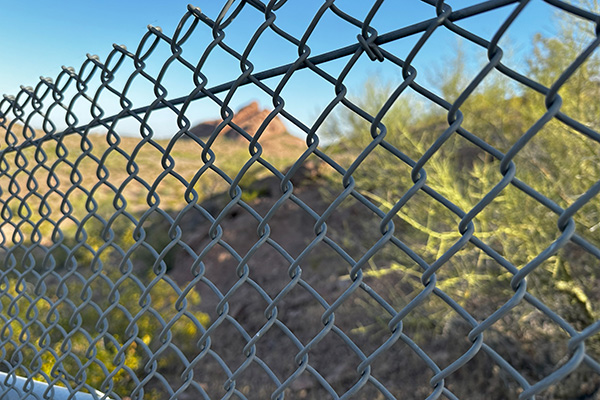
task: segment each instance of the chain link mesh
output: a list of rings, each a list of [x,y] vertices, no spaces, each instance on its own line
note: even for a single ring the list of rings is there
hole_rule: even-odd
[[[215,21],[191,5],[172,36],[151,25],[134,52],[116,44],[105,62],[90,54],[79,70],[64,67],[55,80],[47,78],[0,101],[0,126],[5,137],[0,156],[1,251],[0,290],[0,369],[7,374],[1,390],[28,398],[52,398],[58,386],[104,399],[194,398],[456,398],[467,389],[473,399],[498,383],[469,381],[485,363],[505,390],[498,399],[515,394],[521,399],[558,395],[550,390],[566,382],[598,392],[600,367],[597,349],[598,319],[577,325],[527,285],[558,252],[570,247],[579,262],[597,269],[600,253],[597,237],[586,237],[575,217],[598,198],[600,180],[564,205],[517,177],[523,151],[551,120],[592,146],[600,141],[600,134],[588,123],[565,114],[559,91],[599,46],[598,14],[562,1],[546,0],[547,6],[591,23],[596,35],[548,87],[504,65],[499,41],[530,1],[492,0],[455,10],[445,1],[423,0],[430,8],[431,18],[381,35],[370,25],[384,1],[375,1],[366,18],[359,20],[325,0],[300,38],[278,26],[276,17],[286,1],[229,0]],[[497,73],[537,95],[546,109],[502,151],[489,138],[466,129],[461,108],[491,73]],[[411,64],[426,43],[441,29],[479,47],[488,60],[452,103],[416,82],[417,71]],[[492,207],[502,209],[501,194],[510,190],[540,206],[532,211],[541,226],[551,220],[551,240],[521,265],[477,228]],[[431,182],[429,166],[458,137],[494,165],[495,180],[473,205],[456,204]],[[445,110],[446,124],[416,158],[386,135],[385,116],[402,93],[411,90],[424,102]],[[502,286],[510,294],[492,301],[484,313],[449,292],[445,273],[468,247],[496,269],[490,285]],[[350,100],[344,81],[360,58],[394,64],[403,81],[373,114]],[[431,260],[412,247],[399,215],[413,203],[433,204],[455,220],[454,232]],[[300,70],[308,70],[333,87],[335,96],[310,126],[287,111],[281,92]],[[365,146],[348,160],[330,151],[317,134],[339,107],[367,124]],[[402,303],[388,289],[374,275],[371,263],[388,251],[412,261],[420,289]],[[384,153],[397,165],[398,174],[386,184],[404,189],[386,208],[356,184],[361,168]],[[232,98],[245,85],[259,90],[272,99],[273,108],[254,134],[233,122]],[[313,56],[307,42],[324,15],[357,28],[356,43]],[[298,51],[295,61],[257,73],[251,55],[267,31]],[[289,165],[277,158],[280,149],[261,134],[278,117],[305,134],[305,142]],[[511,11],[490,42],[459,26],[460,21],[506,7]],[[241,53],[228,45],[227,27],[246,11],[263,21]],[[191,134],[190,108],[196,103],[217,105],[222,120],[206,138]],[[241,68],[236,80],[213,85],[202,69],[216,51],[226,55]],[[517,341],[529,335],[556,345],[543,362],[523,363]],[[245,158],[232,171],[226,146],[219,146],[225,129],[234,132],[246,145]],[[173,99],[162,79],[177,67],[191,75],[188,95]],[[167,141],[156,138],[152,116],[164,109],[176,120],[176,132]],[[427,302],[433,302],[452,318],[435,316],[433,325],[409,326],[409,318],[427,313]],[[183,54],[190,37],[210,32],[213,40],[196,59]],[[318,204],[315,197],[324,186],[305,178],[316,170],[328,170],[326,205]],[[145,67],[156,48],[167,46],[170,53],[159,72],[153,74]],[[139,83],[151,87],[152,97],[141,107],[135,107],[129,89]],[[404,59],[385,45],[410,36],[418,39]],[[271,187],[260,190],[244,181],[257,170],[266,175]],[[119,134],[121,121],[136,121],[139,137]],[[345,60],[337,78],[320,65],[333,60]],[[289,239],[292,215],[303,222],[296,241]],[[496,326],[503,323],[520,330],[521,336],[502,336]],[[344,242],[344,231],[366,236],[364,244]],[[270,201],[257,202],[251,198],[256,190],[270,191]],[[376,321],[381,328],[364,334],[366,321]],[[38,380],[48,384],[43,396],[33,390]],[[513,232],[516,237],[535,235],[535,229]],[[101,101],[112,103],[119,111],[107,113]],[[78,111],[85,104],[89,116]]]

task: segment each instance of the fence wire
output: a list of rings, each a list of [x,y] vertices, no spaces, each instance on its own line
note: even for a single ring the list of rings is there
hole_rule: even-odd
[[[550,122],[559,125],[593,147],[600,139],[594,124],[565,114],[560,90],[598,47],[600,15],[587,8],[558,0],[545,0],[546,6],[590,24],[596,34],[553,80],[549,87],[504,65],[499,41],[531,1],[489,0],[456,10],[444,1],[422,0],[430,8],[431,18],[379,34],[371,25],[384,0],[375,1],[364,19],[355,18],[331,0],[323,2],[300,38],[278,26],[277,14],[288,6],[287,1],[229,0],[214,21],[191,4],[172,36],[151,25],[134,52],[116,44],[105,62],[90,54],[79,70],[64,67],[55,80],[47,78],[0,101],[0,123],[5,137],[0,156],[1,249],[0,292],[2,398],[58,398],[58,387],[65,387],[72,399],[84,393],[101,399],[272,398],[476,398],[491,387],[498,398],[575,398],[574,392],[557,391],[564,383],[598,396],[598,318],[577,322],[549,302],[558,286],[534,278],[567,247],[576,254],[574,262],[596,271],[600,257],[597,238],[575,220],[579,212],[599,200],[600,180],[565,202],[535,189],[536,183],[517,179],[524,150]],[[488,136],[467,130],[461,108],[490,74],[496,74],[533,93],[546,108],[501,151]],[[439,30],[449,32],[479,47],[488,60],[454,100],[445,99],[419,83],[413,61]],[[555,223],[549,242],[521,264],[477,226],[507,190],[538,206],[530,211],[540,224]],[[428,167],[457,137],[485,156],[494,167],[495,179],[473,204],[456,204],[430,180]],[[394,104],[408,90],[421,102],[445,110],[446,123],[415,159],[410,150],[394,143],[383,120]],[[495,267],[490,286],[501,286],[510,293],[498,300],[479,292],[478,302],[489,300],[483,313],[450,289],[446,273],[469,247]],[[394,63],[402,81],[374,114],[351,100],[344,82],[358,61]],[[416,201],[442,209],[457,223],[433,259],[413,248],[398,217]],[[288,111],[281,92],[304,69],[331,85],[335,95],[313,124],[307,125]],[[319,135],[339,107],[366,124],[364,147],[348,161],[323,144]],[[387,251],[413,261],[419,289],[402,302],[392,299],[402,282],[389,291],[375,276],[371,263]],[[365,164],[384,153],[393,159],[399,173],[386,177],[388,186],[402,188],[401,196],[386,206],[363,190],[356,178]],[[236,124],[231,99],[247,85],[271,97],[273,107],[254,133]],[[277,117],[304,134],[305,143],[288,166],[279,165],[262,134]],[[307,42],[325,16],[357,28],[356,43],[314,56]],[[251,55],[267,31],[298,51],[296,60],[288,64],[256,72]],[[461,21],[505,8],[509,15],[489,41],[459,26]],[[227,28],[247,11],[262,21],[241,54],[228,44]],[[191,132],[191,106],[204,101],[219,109],[221,119],[205,138]],[[215,85],[203,69],[216,51],[226,55],[241,69],[236,79]],[[245,158],[233,173],[223,166],[231,155],[218,145],[227,129],[245,143]],[[172,99],[163,79],[175,67],[190,73],[189,95]],[[243,182],[257,170],[276,183],[268,205],[251,198],[258,189]],[[518,342],[530,336],[554,346],[548,355],[525,362]],[[300,248],[290,249],[285,210],[295,210],[306,228]],[[157,139],[151,116],[165,109],[175,118],[174,133],[168,140]],[[184,49],[193,36],[211,33],[213,39],[198,58],[190,59]],[[315,164],[328,170],[329,181],[303,189],[301,177]],[[135,108],[128,91],[138,82],[151,86],[152,98]],[[146,63],[161,45],[171,53],[158,73],[149,72]],[[595,298],[574,286],[563,287],[594,316]],[[404,59],[384,45],[409,37],[418,39]],[[119,123],[131,119],[140,127],[137,139],[122,133]],[[338,77],[319,65],[342,58],[345,63]],[[310,202],[323,186],[331,185],[325,207]],[[344,243],[343,233],[354,230],[367,237],[363,243]],[[216,181],[224,194],[207,200],[203,191]],[[484,363],[493,375],[478,383],[472,379]],[[119,109],[107,115],[101,101],[108,97]],[[425,316],[432,301],[445,315]],[[513,337],[497,328],[502,323],[521,333]],[[532,230],[511,232],[523,240],[538,233]],[[346,272],[329,280],[326,274],[341,265]],[[326,261],[316,268],[309,264],[313,254]],[[366,320],[374,320],[375,330],[360,325]],[[82,104],[89,108],[89,116],[79,111]],[[348,213],[348,203],[360,211]],[[243,217],[250,228],[240,227]]]

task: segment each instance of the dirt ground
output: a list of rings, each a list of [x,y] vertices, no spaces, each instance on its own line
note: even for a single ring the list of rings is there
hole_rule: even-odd
[[[209,314],[212,322],[219,325],[211,335],[211,352],[197,364],[194,375],[212,399],[226,396],[225,384],[227,379],[222,363],[233,373],[243,370],[237,377],[235,388],[249,399],[267,399],[280,386],[273,381],[283,382],[295,375],[285,391],[287,399],[327,399],[356,391],[350,398],[363,399],[382,399],[387,397],[376,386],[383,385],[397,399],[424,399],[435,391],[429,382],[434,373],[408,344],[399,339],[373,361],[368,372],[374,379],[363,385],[358,368],[360,363],[392,337],[389,327],[390,314],[362,288],[352,289],[348,262],[323,241],[302,258],[300,282],[289,268],[290,264],[269,241],[262,243],[248,260],[248,277],[241,285],[239,263],[232,254],[233,249],[242,258],[260,242],[257,219],[239,206],[231,210],[221,225],[223,229],[221,240],[230,247],[215,245],[204,256],[205,276],[214,286],[198,283],[201,299],[201,310]],[[517,398],[520,390],[510,376],[481,351],[474,359],[447,379],[444,385],[460,398],[477,399],[500,399]],[[379,219],[363,205],[349,200],[327,219],[327,235],[357,261],[377,237]],[[471,344],[466,338],[471,327],[459,318],[448,318],[442,327],[405,326],[403,331],[443,369],[468,350]],[[314,218],[288,199],[269,220],[270,238],[295,260],[316,237]],[[342,188],[326,182],[315,166],[301,170],[294,181],[294,194],[320,215]],[[486,333],[486,344],[496,348],[520,371],[542,363],[517,338],[504,335],[500,328]],[[254,183],[252,188],[263,194],[248,204],[261,216],[265,216],[282,195],[277,178],[271,177]],[[182,222],[183,238],[193,249],[202,249],[209,245],[210,222],[198,214]],[[365,278],[363,282],[392,304],[395,297],[403,295],[399,277],[391,275],[381,279]],[[169,275],[182,285],[192,280],[190,267],[195,258],[183,252],[177,254]],[[202,204],[214,216],[227,204],[227,197],[217,196]],[[341,297],[345,298],[335,311],[334,329],[327,325],[323,317],[327,309],[322,302],[333,305]],[[576,392],[585,394],[580,399],[593,398],[598,382],[591,374],[588,387],[580,387]],[[277,323],[271,325],[265,311],[277,296]],[[257,338],[254,361],[245,366],[249,349],[244,347],[251,338]],[[221,297],[227,295],[228,317],[221,321],[217,311]],[[298,356],[302,348],[316,340],[303,363]],[[539,398],[565,398],[557,390]],[[534,376],[548,371],[528,371]],[[580,375],[574,382],[582,382]],[[562,386],[571,385],[568,380]]]

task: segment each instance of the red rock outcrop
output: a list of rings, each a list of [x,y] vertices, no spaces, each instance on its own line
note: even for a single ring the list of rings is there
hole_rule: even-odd
[[[265,109],[261,110],[258,103],[255,101],[235,112],[232,122],[240,127],[250,135],[254,136],[259,128],[271,111]],[[278,116],[270,121],[270,122],[264,131],[261,136],[261,140],[268,139],[283,135],[288,136],[286,127]],[[218,120],[206,121],[199,124],[191,128],[189,132],[200,138],[208,138],[217,126],[223,120],[219,119]],[[243,136],[227,125],[218,135],[231,139],[237,139],[244,140]]]

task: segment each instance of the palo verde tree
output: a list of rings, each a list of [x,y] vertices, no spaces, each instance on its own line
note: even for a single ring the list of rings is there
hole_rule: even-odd
[[[587,58],[560,88],[561,114],[578,123],[571,126],[558,118],[551,119],[519,150],[513,160],[516,167],[515,178],[474,219],[474,235],[519,269],[531,262],[560,236],[558,208],[567,209],[600,179],[600,144],[597,140],[600,120],[600,56],[596,51]],[[592,27],[560,19],[557,36],[549,38],[538,34],[534,39],[525,74],[547,89],[536,91],[495,71],[488,76],[460,107],[463,118],[461,126],[504,154],[508,153],[548,109],[546,94],[595,37]],[[582,329],[600,318],[600,305],[598,259],[573,242],[569,242],[528,275],[528,291],[577,329]],[[426,184],[466,213],[485,197],[503,178],[500,158],[485,151],[454,132],[422,166],[427,176]],[[515,294],[509,285],[513,275],[473,244],[469,242],[437,271],[437,286],[482,321]],[[428,263],[434,263],[460,239],[459,217],[421,190],[395,212],[396,236]],[[382,120],[385,129],[385,140],[416,162],[432,148],[448,128],[447,111],[420,99],[408,88]],[[378,145],[354,173],[355,189],[387,213],[413,187],[412,166]],[[554,347],[566,343],[568,335],[533,307],[522,304],[491,328],[487,334],[497,334],[532,355],[527,361],[517,357],[515,364],[536,365],[543,356],[558,360]],[[409,256],[392,246],[387,246],[372,261],[366,275],[373,285],[389,288],[387,295],[399,310],[424,289],[419,278],[424,271]],[[340,113],[343,122],[330,129],[332,136],[345,138],[330,146],[342,161],[352,159],[373,140],[371,122],[355,113]],[[457,58],[447,63],[452,71],[436,91],[452,104],[478,71],[470,71],[459,50]],[[597,196],[575,213],[576,234],[595,246],[600,248],[600,204]],[[441,326],[433,322],[453,318],[447,307],[432,296],[405,319],[405,327]],[[374,117],[396,87],[370,80],[361,98],[352,101]],[[571,398],[589,393],[590,388],[574,387],[567,382],[552,391],[553,398]],[[516,182],[522,182],[556,205],[554,210],[517,187]],[[592,338],[587,345],[588,354],[600,356],[600,340]],[[552,371],[533,368],[530,375],[540,378]]]

